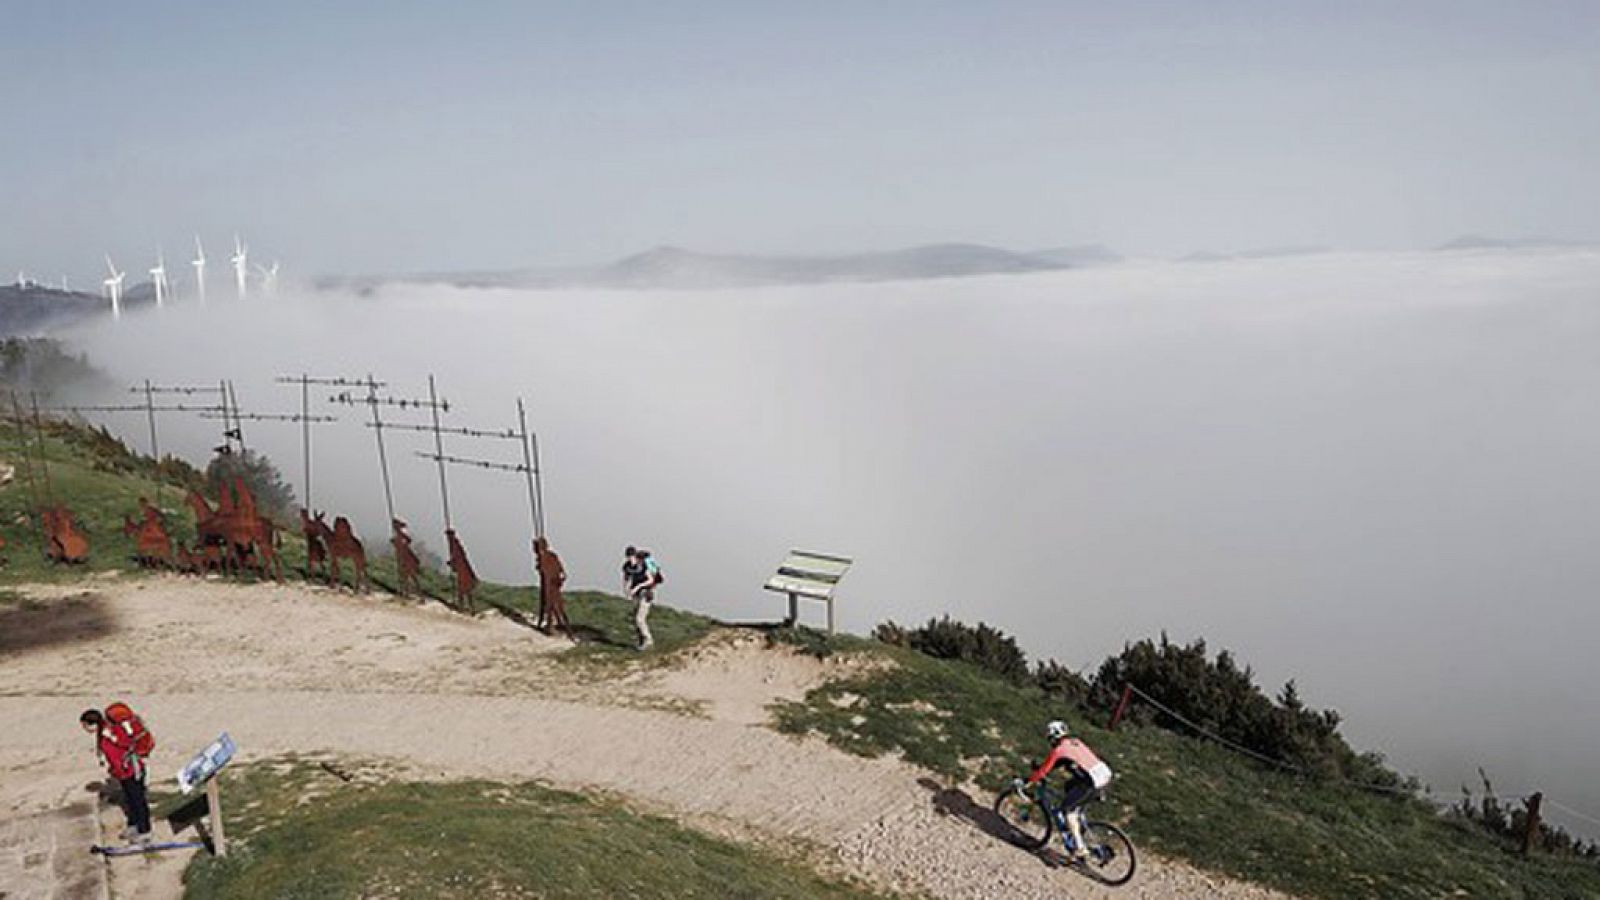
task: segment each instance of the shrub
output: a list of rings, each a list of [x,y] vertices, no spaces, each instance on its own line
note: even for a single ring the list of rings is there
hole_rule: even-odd
[[[216,495],[225,486],[231,487],[235,478],[241,478],[256,499],[258,510],[267,517],[286,522],[297,509],[293,491],[271,460],[264,455],[247,450],[237,453],[220,453],[208,464],[205,474],[205,481],[209,491]]]
[[[908,647],[935,658],[966,661],[1016,684],[1026,683],[1030,675],[1026,656],[1012,637],[984,623],[970,626],[945,616],[919,628],[905,629],[888,620],[874,630],[874,637],[883,642]]]
[[[1121,653],[1104,661],[1092,682],[1092,697],[1098,705],[1109,706],[1129,683],[1185,719],[1214,734],[1310,774],[1349,779],[1388,789],[1405,790],[1415,788],[1383,765],[1381,755],[1356,753],[1339,734],[1340,716],[1334,709],[1317,710],[1305,705],[1293,680],[1273,699],[1257,687],[1250,667],[1241,667],[1226,649],[1212,658],[1203,639],[1186,645],[1173,643],[1163,634],[1159,641],[1144,640],[1126,645]],[[1136,702],[1129,711],[1132,717],[1178,731],[1188,729],[1177,718]]]

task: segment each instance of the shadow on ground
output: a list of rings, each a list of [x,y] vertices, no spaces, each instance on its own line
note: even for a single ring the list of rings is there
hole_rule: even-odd
[[[918,780],[919,785],[930,792],[933,808],[942,815],[952,816],[962,819],[990,836],[1018,847],[1024,847],[1020,836],[1015,829],[989,807],[978,803],[964,789],[944,787],[931,778],[923,777]]]
[[[116,618],[103,596],[87,592],[60,599],[41,600],[25,597],[8,598],[0,602],[0,659],[24,655],[58,646],[97,640],[118,631]]]

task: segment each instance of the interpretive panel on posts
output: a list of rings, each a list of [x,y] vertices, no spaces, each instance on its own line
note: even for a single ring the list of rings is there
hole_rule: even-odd
[[[227,733],[222,733],[219,737],[193,758],[178,774],[177,781],[183,793],[188,794],[196,787],[204,784],[232,759],[236,752],[236,745]]]

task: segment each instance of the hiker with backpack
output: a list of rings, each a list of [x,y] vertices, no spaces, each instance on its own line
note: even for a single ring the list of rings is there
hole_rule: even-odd
[[[97,709],[87,709],[80,715],[80,725],[86,732],[96,735],[96,755],[103,761],[111,778],[119,783],[127,825],[121,835],[123,839],[146,845],[151,841],[151,819],[147,796],[145,760],[154,748],[154,738],[142,721],[126,703],[117,702],[108,706],[104,712]]]
[[[648,550],[628,546],[625,552],[625,562],[622,568],[625,588],[630,598],[635,601],[635,624],[638,637],[638,650],[642,652],[653,646],[653,638],[648,625],[648,619],[655,597],[655,589],[665,580],[659,566]]]

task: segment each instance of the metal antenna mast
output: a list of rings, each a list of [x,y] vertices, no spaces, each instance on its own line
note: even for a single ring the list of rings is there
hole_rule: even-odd
[[[431,372],[428,377],[429,391],[429,408],[431,412],[436,455],[443,456],[442,438],[439,419],[439,407],[434,376]],[[445,465],[441,457],[438,464],[444,522],[447,532],[453,529],[450,511]]]

